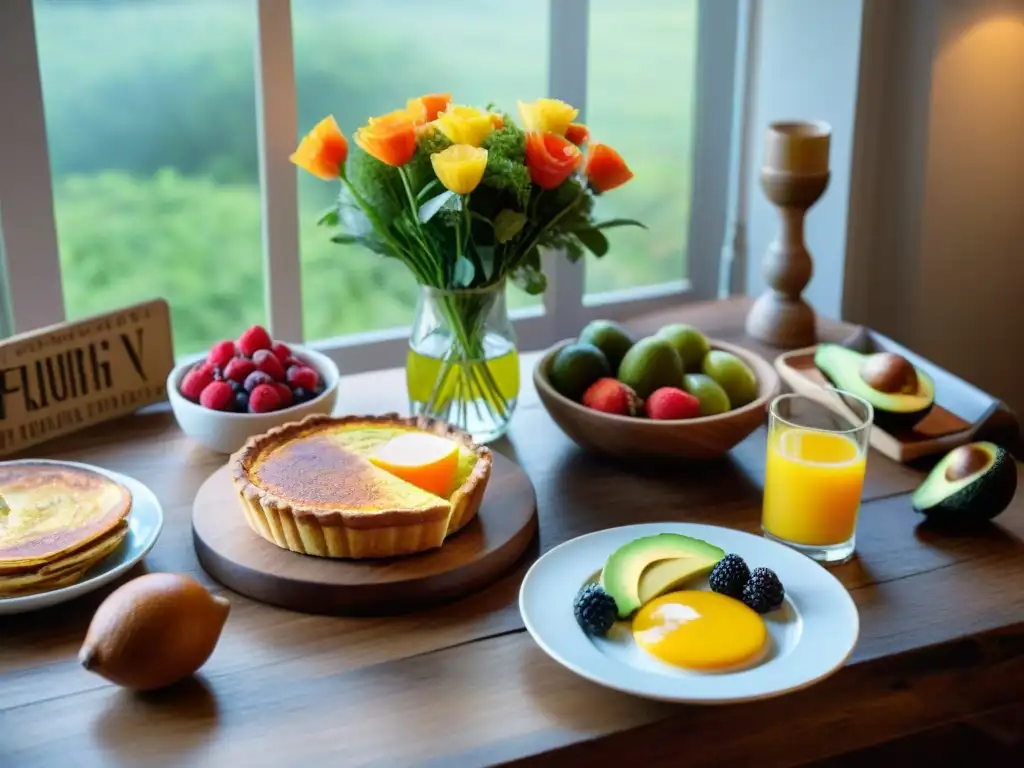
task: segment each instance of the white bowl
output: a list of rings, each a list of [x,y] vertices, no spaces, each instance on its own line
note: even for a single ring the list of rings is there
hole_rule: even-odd
[[[312,400],[280,410],[263,414],[240,413],[210,410],[181,396],[179,387],[186,373],[198,362],[205,359],[205,355],[194,356],[178,364],[170,373],[166,383],[167,395],[179,426],[190,437],[215,452],[232,453],[239,449],[250,436],[261,434],[274,427],[290,422],[298,421],[312,413],[332,413],[336,400],[340,374],[337,365],[326,355],[298,345],[289,345],[293,355],[316,370],[325,384],[325,390]]]

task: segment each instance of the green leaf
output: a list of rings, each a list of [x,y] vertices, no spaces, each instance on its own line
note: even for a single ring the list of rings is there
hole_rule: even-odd
[[[331,242],[339,244],[356,244],[362,242],[362,239],[356,236],[346,233],[336,233],[330,238]]]
[[[584,248],[580,241],[574,237],[568,237],[562,245],[570,263],[577,263],[584,255]]]
[[[436,179],[432,179],[417,193],[416,197],[417,203],[427,197],[427,194],[440,185],[440,182]]]
[[[591,228],[589,229],[581,229],[574,232],[577,239],[589,250],[596,256],[600,258],[608,252],[609,246],[608,239],[597,229]]]
[[[517,268],[512,275],[512,283],[530,295],[538,295],[544,293],[547,287],[547,279],[545,274],[539,269],[529,264],[524,263]]]
[[[318,226],[338,226],[340,218],[337,207],[332,207],[325,210],[316,222]]]
[[[598,230],[602,229],[606,229],[623,226],[636,226],[647,230],[647,226],[641,222],[636,220],[624,218],[618,218],[596,223],[591,225],[591,228]]]
[[[454,265],[452,281],[455,288],[465,288],[470,286],[474,280],[476,271],[472,262],[463,256],[459,256]]]
[[[483,270],[483,277],[485,281],[489,281],[493,279],[494,274],[495,256],[495,248],[492,246],[476,246],[475,250],[481,266]]]
[[[425,223],[431,220],[456,194],[447,189],[446,191],[432,198],[422,205],[419,209],[418,215],[420,222]]]
[[[526,224],[527,219],[525,214],[521,212],[506,208],[501,210],[496,216],[494,222],[495,239],[499,243],[505,243],[516,237]]]

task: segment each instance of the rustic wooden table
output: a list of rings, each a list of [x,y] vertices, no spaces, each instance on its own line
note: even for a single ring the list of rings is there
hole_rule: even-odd
[[[294,765],[313,758],[332,765],[412,765],[467,766],[519,760],[537,765],[600,765],[629,760],[645,765],[794,764],[856,749],[1020,700],[1024,675],[1024,493],[993,527],[971,537],[943,537],[921,529],[907,499],[923,473],[871,456],[855,560],[835,570],[860,607],[862,633],[854,655],[838,674],[811,689],[772,701],[720,708],[673,706],[633,698],[590,684],[549,660],[524,631],[515,599],[526,564],[488,590],[446,607],[393,618],[351,619],[303,615],[265,606],[227,592],[234,605],[219,646],[197,679],[156,694],[131,695],[82,670],[75,657],[90,616],[108,589],[44,612],[0,618],[0,765]],[[523,395],[508,439],[495,447],[524,466],[536,486],[540,515],[539,551],[600,528],[641,521],[682,520],[758,529],[765,432],[757,432],[724,459],[707,464],[633,468],[584,454],[559,432],[538,402],[529,377],[535,355],[525,355]],[[152,487],[164,505],[167,521],[162,537],[135,575],[148,571],[188,572],[222,593],[197,564],[190,533],[191,500],[202,481],[225,461],[187,440],[167,411],[129,417],[53,443],[31,455],[86,461],[134,476]],[[714,336],[748,345],[770,358],[776,353],[742,337],[745,301],[690,306],[633,321],[636,331],[651,331],[670,318],[694,322]],[[405,409],[401,371],[346,377],[338,400],[341,411],[369,413]],[[838,339],[850,329],[826,323],[822,335]]]

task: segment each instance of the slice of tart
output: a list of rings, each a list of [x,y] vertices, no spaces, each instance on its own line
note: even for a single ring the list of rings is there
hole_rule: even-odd
[[[300,422],[284,425],[252,438],[231,458],[232,476],[250,527],[259,535],[281,547],[300,553],[337,558],[375,558],[405,555],[440,547],[446,536],[457,531],[475,517],[490,476],[492,457],[488,448],[475,444],[465,432],[426,418],[403,418],[394,413],[378,417],[366,416],[333,417],[313,414]],[[459,450],[450,492],[443,495],[418,486],[374,463],[390,441],[411,432],[427,433],[454,442]]]
[[[6,503],[0,510],[0,574],[29,573],[89,549],[92,544],[109,539],[126,527],[125,521],[131,508],[131,494],[127,488],[104,475],[84,468],[62,464],[38,462],[0,464],[0,492]]]

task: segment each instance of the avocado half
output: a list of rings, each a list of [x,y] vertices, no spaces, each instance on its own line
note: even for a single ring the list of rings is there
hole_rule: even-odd
[[[1017,471],[1015,461],[1005,449],[991,442],[975,442],[955,449],[940,460],[912,496],[911,502],[914,510],[940,523],[970,524],[990,520],[1005,510],[1013,498],[1017,487]]]
[[[601,573],[601,585],[615,601],[619,617],[626,618],[647,601],[689,578],[711,570],[726,554],[722,549],[702,540],[675,533],[662,533],[636,539],[621,546],[610,555]]]
[[[874,423],[884,429],[911,428],[925,417],[933,407],[935,395],[934,381],[927,373],[900,357],[891,355],[913,372],[912,390],[883,391],[865,380],[863,373],[866,363],[870,364],[875,356],[862,354],[839,344],[818,344],[814,357],[815,366],[837,388],[859,396],[871,403],[875,412]]]

